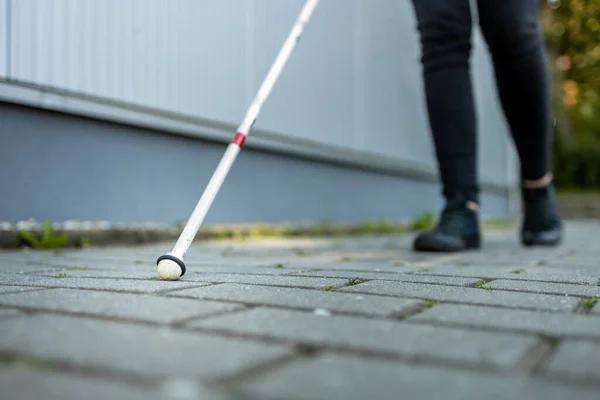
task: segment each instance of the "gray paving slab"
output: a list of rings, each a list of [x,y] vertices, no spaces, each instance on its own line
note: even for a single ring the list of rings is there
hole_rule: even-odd
[[[443,359],[478,365],[488,365],[498,367],[510,367],[515,365],[536,342],[535,337],[500,333],[485,333],[451,328],[409,324],[401,322],[342,316],[323,316],[297,311],[258,308],[252,310],[225,316],[214,317],[188,323],[187,327],[233,332],[304,343],[374,351],[384,354],[394,354],[413,359]]]
[[[119,399],[144,400],[161,399],[161,393],[157,391],[155,386],[149,385],[133,385],[113,380],[95,377],[85,377],[64,373],[59,371],[35,370],[18,366],[5,366],[0,365],[0,386],[3,390],[0,396],[4,399],[19,400],[39,399],[52,400],[94,400]]]
[[[240,266],[201,266],[194,268],[190,266],[190,276],[195,276],[196,274],[215,273],[257,274],[262,275],[286,275],[303,272],[303,269],[291,267],[281,263],[281,267],[278,267],[278,263],[274,263],[272,266],[264,267]]]
[[[73,269],[63,268],[55,271],[33,272],[28,273],[28,275],[55,277],[59,274],[65,274],[69,277],[84,278],[106,278],[129,279],[154,279],[158,277],[157,269],[139,270],[130,270],[126,269],[114,270],[103,270],[84,268],[86,269]]]
[[[358,277],[364,279],[385,280],[420,283],[426,283],[455,286],[471,286],[475,283],[482,280],[478,278],[463,278],[413,275],[404,273],[381,273],[359,272],[351,272],[339,270],[319,270],[321,271],[305,272],[300,274],[304,276],[349,278]]]
[[[378,296],[333,292],[329,291],[310,291],[293,288],[271,287],[254,285],[232,284],[219,284],[201,288],[187,289],[169,292],[168,296],[182,296],[203,299],[232,301],[255,305],[265,305],[311,309],[326,310],[336,312],[351,313],[380,316],[401,315],[423,306],[423,302],[413,299],[395,299]]]
[[[144,293],[158,293],[176,289],[202,286],[202,283],[196,282],[173,281],[169,282],[157,279],[153,280],[119,279],[91,278],[63,277],[65,278],[7,274],[2,274],[0,277],[0,286],[10,287],[13,286],[24,286],[37,287],[87,289],[113,291]]]
[[[555,268],[526,266],[516,263],[514,265],[504,266],[444,266],[435,266],[426,271],[416,271],[415,274],[420,275],[452,276],[461,277],[471,277],[489,280],[494,279],[506,279],[532,281],[552,282],[582,284],[596,285],[600,280],[600,275],[596,276],[584,275],[572,270],[566,270]]]
[[[37,358],[50,362],[67,362],[76,368],[81,367],[109,370],[113,373],[152,379],[174,377],[207,380],[225,377],[259,365],[273,361],[290,354],[290,350],[284,346],[272,345],[239,339],[233,339],[206,334],[183,332],[163,327],[138,325],[96,320],[80,317],[49,315],[0,319],[0,353],[15,354]]]
[[[21,315],[22,313],[21,311],[13,309],[6,309],[0,308],[0,318],[8,317],[12,317]]]
[[[49,290],[9,294],[0,297],[0,305],[18,307],[22,309],[41,311],[52,311],[74,313],[110,318],[117,318],[167,324],[179,322],[191,318],[225,312],[243,308],[242,306],[211,301],[199,301],[187,299],[123,293],[117,293],[70,289],[47,289]]]
[[[595,400],[599,397],[597,390],[583,387],[561,385],[546,381],[536,381],[516,377],[494,376],[489,374],[445,368],[401,364],[387,361],[332,354],[326,354],[316,358],[303,358],[237,384],[230,390],[241,398],[264,399],[320,399],[324,400],[337,399],[353,400],[376,399],[462,400],[469,399],[504,400],[527,399],[563,400]]]
[[[468,288],[438,285],[385,281],[370,281],[338,290],[344,292],[374,294],[426,299],[449,302],[500,306],[504,307],[534,309],[557,311],[572,311],[579,303],[578,298],[540,294],[521,293],[502,291],[498,291],[475,288]]]
[[[496,280],[486,284],[484,287],[488,287],[492,289],[498,289],[524,292],[563,295],[588,296],[593,296],[600,297],[600,286],[582,285],[555,283],[536,282],[526,281],[502,280]]]
[[[585,268],[589,267],[593,269],[599,270],[598,264],[598,260],[593,257],[582,257],[577,254],[571,256],[556,258],[548,260],[548,265],[565,266],[571,266],[576,268],[581,267]]]
[[[59,270],[63,267],[55,266],[51,266],[42,263],[38,264],[31,264],[21,263],[13,261],[0,261],[0,265],[2,268],[2,273],[24,274],[27,273],[51,273]]]
[[[516,308],[522,308],[557,311],[572,311],[579,303],[579,299],[541,294],[519,293],[472,288],[415,283],[382,281],[371,281],[339,289],[341,292],[363,293],[425,299],[470,304],[477,304]]]
[[[407,321],[417,321],[437,323],[446,325],[489,329],[501,331],[513,331],[545,335],[557,337],[591,338],[600,341],[600,317],[562,313],[505,309],[494,307],[486,307],[466,305],[446,304],[439,304],[432,308],[410,317]]]
[[[0,264],[9,266],[6,271],[11,272],[17,271],[20,269],[26,272],[33,271],[51,271],[56,269],[69,268],[91,268],[98,269],[143,268],[142,264],[135,261],[122,261],[104,260],[100,257],[97,259],[66,259],[58,257],[49,257],[45,259],[20,259],[16,258],[13,260],[0,260]],[[147,264],[145,268],[149,268]]]
[[[590,312],[591,314],[597,316],[595,315],[600,316],[600,299],[598,299],[598,301],[595,306],[594,306]]]
[[[294,276],[249,275],[245,274],[195,274],[190,276],[186,275],[180,280],[183,282],[233,283],[251,284],[277,286],[311,288],[322,289],[330,286],[339,287],[346,285],[349,281],[346,279],[324,278],[314,278]]]
[[[600,382],[600,344],[583,341],[573,341],[569,340],[561,343],[548,363],[545,369],[546,372],[567,378],[572,378]]]
[[[41,289],[37,287],[25,286],[0,286],[0,295],[8,293],[13,293],[17,292],[30,291],[39,290]],[[0,285],[2,285],[2,278],[0,274]]]
[[[417,266],[399,265],[393,265],[389,262],[367,263],[352,263],[348,262],[340,263],[311,263],[304,262],[289,264],[289,268],[297,268],[305,270],[335,270],[346,271],[369,272],[400,273],[408,273],[417,271],[422,268]]]

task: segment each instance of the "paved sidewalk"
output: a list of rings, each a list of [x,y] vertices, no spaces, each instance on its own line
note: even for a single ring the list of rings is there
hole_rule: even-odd
[[[196,243],[187,255],[188,272],[178,283],[157,280],[154,260],[172,245],[51,252],[0,252],[0,398],[5,399],[384,399],[599,399],[600,387],[600,304],[594,302],[600,295],[600,222],[569,223],[565,243],[555,250],[523,249],[517,244],[515,231],[488,231],[484,251],[458,255],[416,254],[409,251],[411,237],[277,240],[239,243]]]

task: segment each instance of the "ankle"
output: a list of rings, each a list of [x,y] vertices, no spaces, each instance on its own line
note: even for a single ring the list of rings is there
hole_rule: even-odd
[[[553,179],[553,174],[549,172],[540,178],[532,180],[523,180],[522,183],[522,187],[526,189],[537,189],[545,187],[552,183]]]
[[[478,212],[479,210],[479,204],[475,202],[471,201],[467,201],[466,204],[466,208],[467,208],[475,212]]]

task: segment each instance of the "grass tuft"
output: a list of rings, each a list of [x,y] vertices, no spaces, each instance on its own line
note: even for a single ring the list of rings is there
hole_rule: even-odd
[[[355,278],[350,278],[348,283],[349,283],[350,286],[356,285],[362,283],[366,281],[366,280],[363,279],[358,277],[353,277]]]
[[[583,309],[589,310],[593,309],[596,304],[598,303],[598,299],[594,296],[590,296],[592,297],[588,297],[581,300],[581,305],[585,308]]]

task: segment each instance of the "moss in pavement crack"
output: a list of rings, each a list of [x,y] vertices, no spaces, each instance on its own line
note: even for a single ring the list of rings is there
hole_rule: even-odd
[[[491,290],[491,288],[487,287],[485,287],[486,282],[484,281],[479,281],[473,284],[474,287],[486,290]]]
[[[438,301],[433,300],[429,300],[425,299],[424,301],[423,299],[426,308],[431,308],[437,305],[441,303]]]
[[[511,273],[514,274],[520,274],[524,271],[521,269],[514,269],[516,270],[512,270]]]
[[[348,282],[350,286],[356,285],[362,283],[366,281],[366,280],[363,279],[358,277],[353,277],[355,278],[350,278]]]
[[[590,296],[592,297],[588,297],[581,300],[581,304],[586,310],[590,310],[598,303],[598,299],[594,296]]]

